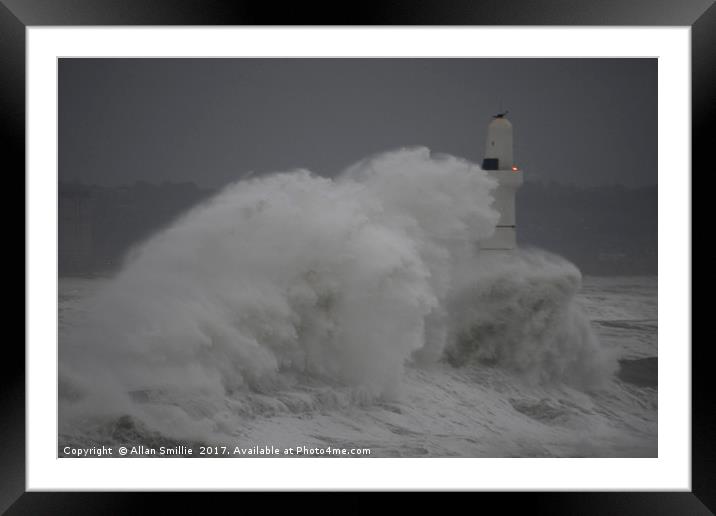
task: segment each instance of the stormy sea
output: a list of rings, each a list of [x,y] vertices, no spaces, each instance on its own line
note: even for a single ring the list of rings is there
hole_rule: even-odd
[[[110,277],[59,279],[59,451],[103,446],[301,448],[303,457],[329,449],[363,449],[372,457],[657,457],[657,277],[584,277],[572,263],[541,249],[520,249],[510,253],[481,251],[476,243],[491,236],[499,216],[492,207],[493,181],[475,164],[450,156],[436,156],[423,147],[372,156],[329,179],[301,169],[238,181],[132,250],[121,271]]]

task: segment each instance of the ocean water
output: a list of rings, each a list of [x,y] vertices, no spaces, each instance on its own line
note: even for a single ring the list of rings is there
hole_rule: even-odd
[[[450,456],[473,457],[534,456],[655,456],[657,448],[656,278],[583,278],[577,267],[562,258],[538,249],[520,249],[511,253],[481,252],[476,242],[491,237],[499,216],[493,206],[494,181],[474,163],[450,156],[435,156],[426,148],[411,148],[369,157],[330,179],[302,169],[236,182],[133,250],[122,269],[111,279],[61,279],[59,306],[59,411],[60,455],[67,446],[214,446],[316,450],[337,448],[370,450],[370,456]]]
[[[491,365],[473,364],[456,368],[445,362],[424,366],[406,366],[401,397],[390,400],[361,399],[360,394],[318,378],[296,379],[294,384],[273,393],[253,393],[245,403],[234,440],[218,441],[176,435],[166,436],[143,426],[140,420],[113,415],[85,418],[86,425],[75,423],[61,427],[60,447],[139,444],[175,446],[181,443],[217,445],[221,442],[242,446],[369,448],[373,457],[657,457],[657,391],[655,366],[647,371],[647,382],[620,372],[643,360],[657,362],[657,277],[585,277],[576,301],[583,307],[599,340],[623,362],[604,388],[590,393],[559,383],[536,385],[519,373]],[[109,283],[107,279],[61,278],[59,283],[60,337],[69,326],[83,320],[83,302]]]

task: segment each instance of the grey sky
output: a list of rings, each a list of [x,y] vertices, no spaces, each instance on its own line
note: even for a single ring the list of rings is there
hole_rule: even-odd
[[[486,125],[502,103],[515,129],[515,160],[525,171],[527,179],[586,185],[652,185],[657,183],[657,61],[653,59],[61,59],[59,70],[59,179],[106,185],[130,184],[139,181],[191,181],[203,186],[221,186],[251,171],[258,173],[303,167],[323,175],[331,175],[366,155],[403,146],[422,145],[479,162],[482,158]]]

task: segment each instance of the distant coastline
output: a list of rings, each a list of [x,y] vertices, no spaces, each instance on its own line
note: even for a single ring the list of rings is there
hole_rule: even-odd
[[[577,265],[584,275],[605,276],[648,276],[657,274],[658,226],[657,218],[658,190],[656,186],[629,188],[621,186],[579,187],[557,183],[527,181],[518,193],[519,243],[522,247],[538,247],[563,256]],[[193,207],[217,193],[217,189],[204,188],[192,183],[156,183],[140,182],[125,186],[101,186],[72,182],[59,182],[59,272],[61,276],[105,276],[119,269],[129,251]]]

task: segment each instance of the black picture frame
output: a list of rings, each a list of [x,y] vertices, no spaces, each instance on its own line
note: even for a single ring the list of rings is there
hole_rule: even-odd
[[[480,2],[468,0],[386,0],[375,2],[322,4],[290,3],[274,5],[270,2],[191,0],[0,0],[0,95],[3,166],[7,200],[20,197],[25,188],[25,28],[29,26],[98,25],[550,25],[690,26],[692,30],[692,164],[708,174],[707,153],[712,142],[707,136],[716,106],[716,9],[712,0],[595,0],[586,3],[567,0],[534,0],[527,2],[493,0]],[[561,514],[709,514],[716,511],[716,408],[708,381],[711,376],[710,343],[707,339],[692,346],[692,492],[596,493],[481,493],[479,503],[499,504],[501,512],[529,503],[530,510]],[[162,502],[162,512],[169,511],[167,496],[158,494],[116,493],[25,493],[25,354],[18,338],[7,339],[4,345],[4,363],[0,396],[0,510],[12,514],[119,514],[148,512],[147,497]],[[355,502],[333,502],[321,497],[320,507],[363,512],[373,510],[372,495],[358,498],[354,493]],[[18,213],[5,202],[6,221],[16,220]],[[20,253],[13,252],[8,263],[20,263]],[[184,495],[179,500],[185,510],[192,506]],[[6,313],[6,323],[22,319]],[[319,507],[305,499],[297,503]],[[23,268],[27,257],[22,251]],[[15,226],[6,222],[6,230]]]

